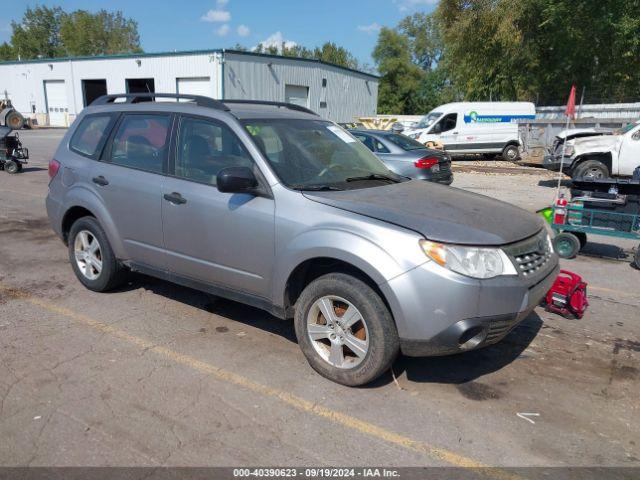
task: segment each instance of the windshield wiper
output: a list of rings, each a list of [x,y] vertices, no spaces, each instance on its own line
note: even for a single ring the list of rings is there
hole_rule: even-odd
[[[327,184],[319,184],[303,185],[297,184],[299,185],[291,185],[290,187],[296,190],[305,191],[341,191],[342,189],[336,186]]]
[[[371,175],[350,177],[345,179],[346,182],[362,181],[369,180],[377,180],[388,181],[394,183],[398,183],[401,181],[386,175],[378,174],[369,174]]]

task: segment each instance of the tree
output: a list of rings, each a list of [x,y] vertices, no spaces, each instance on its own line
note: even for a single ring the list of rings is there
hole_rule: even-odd
[[[12,46],[6,42],[3,42],[0,46],[0,61],[15,60],[16,55]]]
[[[49,8],[45,6],[38,6],[34,8],[27,8],[20,23],[13,21],[11,23],[12,30],[11,43],[13,49],[18,56],[23,59],[29,59],[41,57],[49,58],[59,56],[63,54],[60,44],[60,27],[63,10],[59,7]]]
[[[412,113],[420,109],[420,97],[416,94],[425,78],[423,70],[413,62],[408,37],[392,29],[383,27],[379,34],[378,40],[372,55],[381,76],[379,90],[378,107],[379,113]]]
[[[23,59],[46,58],[74,55],[94,55],[137,52],[142,52],[136,22],[123,16],[120,11],[113,13],[101,10],[94,14],[83,10],[77,10],[71,13],[66,13],[59,7],[49,8],[45,6],[38,6],[26,10],[21,22],[12,22],[11,44],[0,45],[0,58],[19,58]]]
[[[325,42],[322,46],[312,49],[299,45],[286,46],[284,43],[280,46],[273,45],[265,46],[262,43],[255,47],[252,51],[256,53],[260,53],[300,58],[314,59],[340,66],[355,69],[359,69],[359,64],[356,58],[346,49],[332,42]],[[246,48],[236,44],[235,50],[239,47],[244,50],[248,50]]]
[[[140,43],[136,22],[130,19],[125,19],[121,12],[112,13],[102,10],[94,14],[84,10],[77,10],[69,14],[65,14],[62,18],[60,32],[61,41],[67,55],[78,56],[86,56],[106,54],[141,52]]]

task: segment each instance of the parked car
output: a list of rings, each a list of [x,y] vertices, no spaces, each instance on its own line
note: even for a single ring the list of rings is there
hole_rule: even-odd
[[[573,138],[566,141],[566,146],[555,149],[553,153],[545,157],[544,164],[545,168],[555,171],[559,171],[562,163],[562,170],[573,178],[598,178],[633,176],[633,172],[640,164],[640,120],[626,126],[613,134],[593,135]],[[564,150],[564,160],[561,159]]]
[[[535,107],[533,103],[527,102],[457,102],[439,106],[424,117],[415,128],[406,130],[402,133],[424,144],[431,142],[442,144],[452,155],[474,154],[495,155],[501,155],[505,160],[514,161],[518,159],[520,141],[517,120],[535,119]]]
[[[449,155],[441,151],[426,148],[423,144],[403,135],[391,131],[373,130],[351,130],[352,134],[381,159],[390,170],[399,175],[421,180],[427,180],[449,185],[453,182],[453,175],[451,169],[451,159]]]
[[[83,110],[66,134],[49,165],[50,184],[46,204],[52,227],[67,245],[70,262],[79,281],[89,289],[103,293],[120,285],[129,269],[255,306],[283,319],[293,318],[298,342],[310,365],[323,376],[347,386],[369,383],[387,370],[400,350],[408,355],[439,355],[467,351],[497,342],[533,310],[553,283],[559,263],[540,217],[491,198],[428,182],[410,180],[395,174],[348,132],[301,106],[280,103],[215,100],[195,95],[153,94],[105,95]],[[179,98],[181,102],[140,102],[164,97]]]

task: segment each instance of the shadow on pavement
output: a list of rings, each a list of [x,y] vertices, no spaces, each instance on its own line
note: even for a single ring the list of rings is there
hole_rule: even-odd
[[[501,369],[519,358],[541,329],[544,321],[534,312],[513,330],[500,343],[475,351],[441,357],[415,358],[400,356],[393,367],[396,376],[404,372],[409,382],[431,383],[464,384]],[[212,296],[205,293],[140,274],[133,274],[130,281],[126,286],[116,291],[127,291],[143,288],[164,297],[279,336],[293,343],[297,343],[293,322],[279,319],[259,309],[236,302]],[[393,381],[392,374],[388,372],[364,388],[375,388],[383,386]]]
[[[404,372],[409,382],[424,383],[464,384],[501,369],[521,357],[524,351],[535,338],[543,325],[543,320],[534,312],[524,320],[501,341],[494,345],[474,351],[449,356],[417,358],[401,356],[396,362],[393,367],[395,375],[399,376]],[[380,386],[394,380],[389,372],[370,387]]]
[[[558,182],[557,177],[556,179],[540,180],[538,182],[538,186],[552,188],[557,188]],[[560,182],[562,187],[567,187],[567,188],[571,187],[572,183],[571,179],[564,179]]]
[[[136,273],[131,275],[131,279],[128,284],[114,292],[129,291],[143,288],[164,297],[229,319],[280,336],[289,341],[297,344],[293,323],[277,318],[262,310],[240,303],[218,297],[202,292],[148,276]]]

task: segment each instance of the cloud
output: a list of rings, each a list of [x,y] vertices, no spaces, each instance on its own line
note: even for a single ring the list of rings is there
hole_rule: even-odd
[[[205,13],[201,18],[201,20],[207,22],[226,22],[230,21],[231,17],[230,12],[223,10],[216,10],[212,9]]]
[[[394,4],[396,4],[401,12],[405,12],[411,10],[422,7],[433,6],[437,4],[439,0],[393,0]]]
[[[216,30],[216,34],[219,36],[225,36],[230,32],[230,28],[228,24],[223,24]]]
[[[368,25],[360,25],[356,28],[360,31],[368,34],[372,34],[377,32],[381,29],[381,25],[380,25],[376,22],[374,22]]]
[[[278,52],[281,52],[283,43],[286,48],[291,48],[297,45],[296,42],[289,40],[285,40],[282,33],[279,31],[277,31],[264,40],[259,43],[264,48],[276,47],[278,50]],[[256,46],[254,49],[258,48]]]
[[[246,37],[250,35],[250,28],[247,26],[243,24],[242,24],[237,27],[237,34],[242,37]]]

